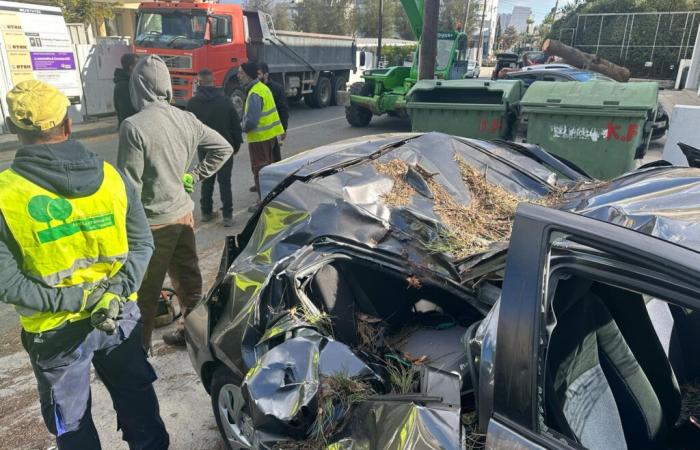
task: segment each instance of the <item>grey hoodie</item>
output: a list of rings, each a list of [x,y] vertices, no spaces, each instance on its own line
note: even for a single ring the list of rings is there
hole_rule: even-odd
[[[221,135],[203,124],[192,114],[170,105],[172,90],[169,73],[166,64],[157,56],[151,55],[140,59],[132,73],[130,81],[130,95],[132,103],[139,112],[125,120],[120,127],[118,166],[132,182],[139,193],[150,224],[157,225],[172,223],[193,209],[194,203],[184,190],[182,178],[199,149],[206,154],[205,158],[190,171],[196,182],[214,175],[233,153],[232,147]]]
[[[78,141],[69,140],[61,143],[24,146],[18,150],[10,168],[25,178],[50,191],[67,198],[76,198],[92,195],[101,186],[104,176],[102,158],[88,150]],[[0,214],[0,301],[36,311],[63,311],[78,312],[82,306],[83,290],[81,286],[58,288],[50,287],[22,272],[21,252],[3,218]],[[129,251],[127,260],[109,290],[118,295],[127,296],[138,290],[153,250],[153,241],[144,212],[135,190],[125,178],[128,205],[126,222]]]

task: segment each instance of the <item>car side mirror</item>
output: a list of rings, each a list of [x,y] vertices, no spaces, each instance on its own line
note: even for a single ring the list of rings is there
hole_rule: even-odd
[[[364,51],[361,51],[359,57],[359,65],[361,66],[365,66],[366,60],[366,55]]]

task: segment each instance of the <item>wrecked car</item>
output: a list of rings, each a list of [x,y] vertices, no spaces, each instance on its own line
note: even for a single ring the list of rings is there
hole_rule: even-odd
[[[536,146],[496,141],[486,142],[432,133],[395,136],[328,146],[293,157],[278,166],[263,204],[240,235],[227,239],[217,283],[186,319],[186,336],[191,359],[211,399],[216,422],[228,448],[283,449],[356,449],[588,448],[592,449],[691,448],[698,438],[694,411],[700,403],[700,358],[691,346],[700,336],[700,169],[650,166],[602,184]]]

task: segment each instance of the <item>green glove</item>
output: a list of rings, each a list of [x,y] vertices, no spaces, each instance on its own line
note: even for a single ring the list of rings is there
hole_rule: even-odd
[[[118,317],[122,310],[122,306],[124,299],[110,292],[105,292],[91,311],[91,323],[94,328],[106,332],[107,334],[111,334],[117,329],[118,323]]]
[[[182,175],[182,180],[184,188],[187,193],[191,193],[194,191],[195,181],[193,175],[189,173],[186,173]]]

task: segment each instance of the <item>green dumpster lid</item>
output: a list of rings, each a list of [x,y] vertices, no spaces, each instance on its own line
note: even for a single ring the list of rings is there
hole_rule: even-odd
[[[414,93],[420,91],[449,90],[459,90],[461,91],[472,90],[501,91],[503,100],[507,102],[516,102],[521,100],[523,87],[521,80],[500,80],[496,81],[472,79],[472,80],[461,79],[459,80],[419,80],[411,89],[407,95],[407,100],[411,102]]]
[[[534,83],[529,87],[521,101],[522,107],[551,107],[597,109],[632,110],[648,110],[656,108],[658,100],[658,84],[654,82],[634,82],[622,83],[607,81],[570,82],[551,82],[539,81]]]

